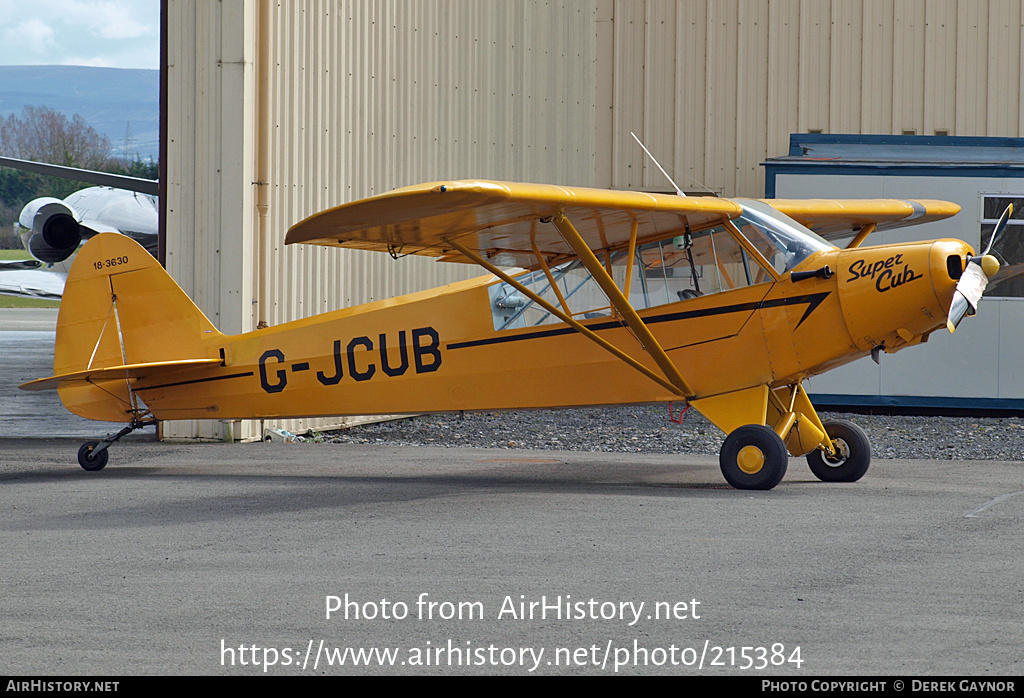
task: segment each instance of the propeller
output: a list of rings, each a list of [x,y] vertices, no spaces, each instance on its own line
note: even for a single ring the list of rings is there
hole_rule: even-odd
[[[1013,209],[1012,203],[1006,207],[994,229],[988,245],[982,255],[968,257],[967,266],[957,284],[947,319],[947,328],[953,333],[964,315],[975,313],[980,299],[989,281],[999,270],[1000,265],[997,259],[990,253],[996,240],[1005,227]]]

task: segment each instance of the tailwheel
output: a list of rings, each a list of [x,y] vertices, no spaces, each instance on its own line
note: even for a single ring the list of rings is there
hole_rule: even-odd
[[[871,457],[871,445],[866,433],[857,425],[846,420],[836,419],[823,422],[827,435],[831,439],[837,455],[832,456],[817,448],[806,456],[811,472],[819,479],[826,482],[853,482],[859,480],[867,472]]]
[[[155,425],[157,420],[140,418],[137,414],[129,424],[114,435],[109,435],[101,441],[89,441],[81,445],[78,454],[78,461],[81,467],[88,471],[98,471],[103,469],[107,464],[109,456],[108,450],[111,445],[130,433],[146,426]]]
[[[728,435],[723,444],[720,454],[720,462],[722,473],[729,484],[738,489],[753,489],[766,490],[771,489],[783,479],[788,465],[788,454],[786,446],[773,429],[763,425],[752,424],[740,427]]]
[[[107,464],[109,455],[106,448],[96,450],[100,443],[99,441],[90,441],[83,444],[80,448],[78,454],[78,461],[82,468],[88,471],[98,471],[103,469]]]

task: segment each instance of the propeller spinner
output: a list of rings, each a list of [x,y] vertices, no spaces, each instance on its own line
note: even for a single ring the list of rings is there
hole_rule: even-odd
[[[1007,205],[994,230],[987,247],[982,255],[969,257],[967,265],[956,287],[948,315],[947,326],[950,332],[954,332],[959,323],[966,314],[974,315],[978,303],[989,281],[1000,269],[999,261],[990,253],[996,240],[1005,227],[1013,209],[1012,203]]]

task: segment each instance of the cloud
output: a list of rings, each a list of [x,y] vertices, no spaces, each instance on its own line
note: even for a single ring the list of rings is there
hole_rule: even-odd
[[[31,50],[42,52],[48,50],[54,43],[55,32],[52,26],[40,19],[35,18],[20,22],[14,27],[5,31],[3,37],[4,42],[20,40]]]
[[[159,67],[159,0],[32,0],[0,0],[0,14],[7,28],[0,30],[0,64],[66,64],[155,69]]]

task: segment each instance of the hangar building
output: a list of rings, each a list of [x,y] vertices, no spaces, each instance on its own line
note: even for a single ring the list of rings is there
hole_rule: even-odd
[[[907,134],[1022,137],[1022,0],[788,0],[538,0],[534,1],[412,0],[164,0],[164,202],[166,268],[224,332],[239,332],[435,285],[476,272],[459,266],[352,251],[283,248],[288,226],[321,209],[412,183],[470,177],[665,191],[667,185],[628,135],[634,130],[688,191],[725,195],[764,196],[762,161],[788,152],[790,133]],[[254,438],[259,424],[174,423],[162,427],[165,437]],[[325,426],[338,420],[292,420],[278,425],[294,430]]]

